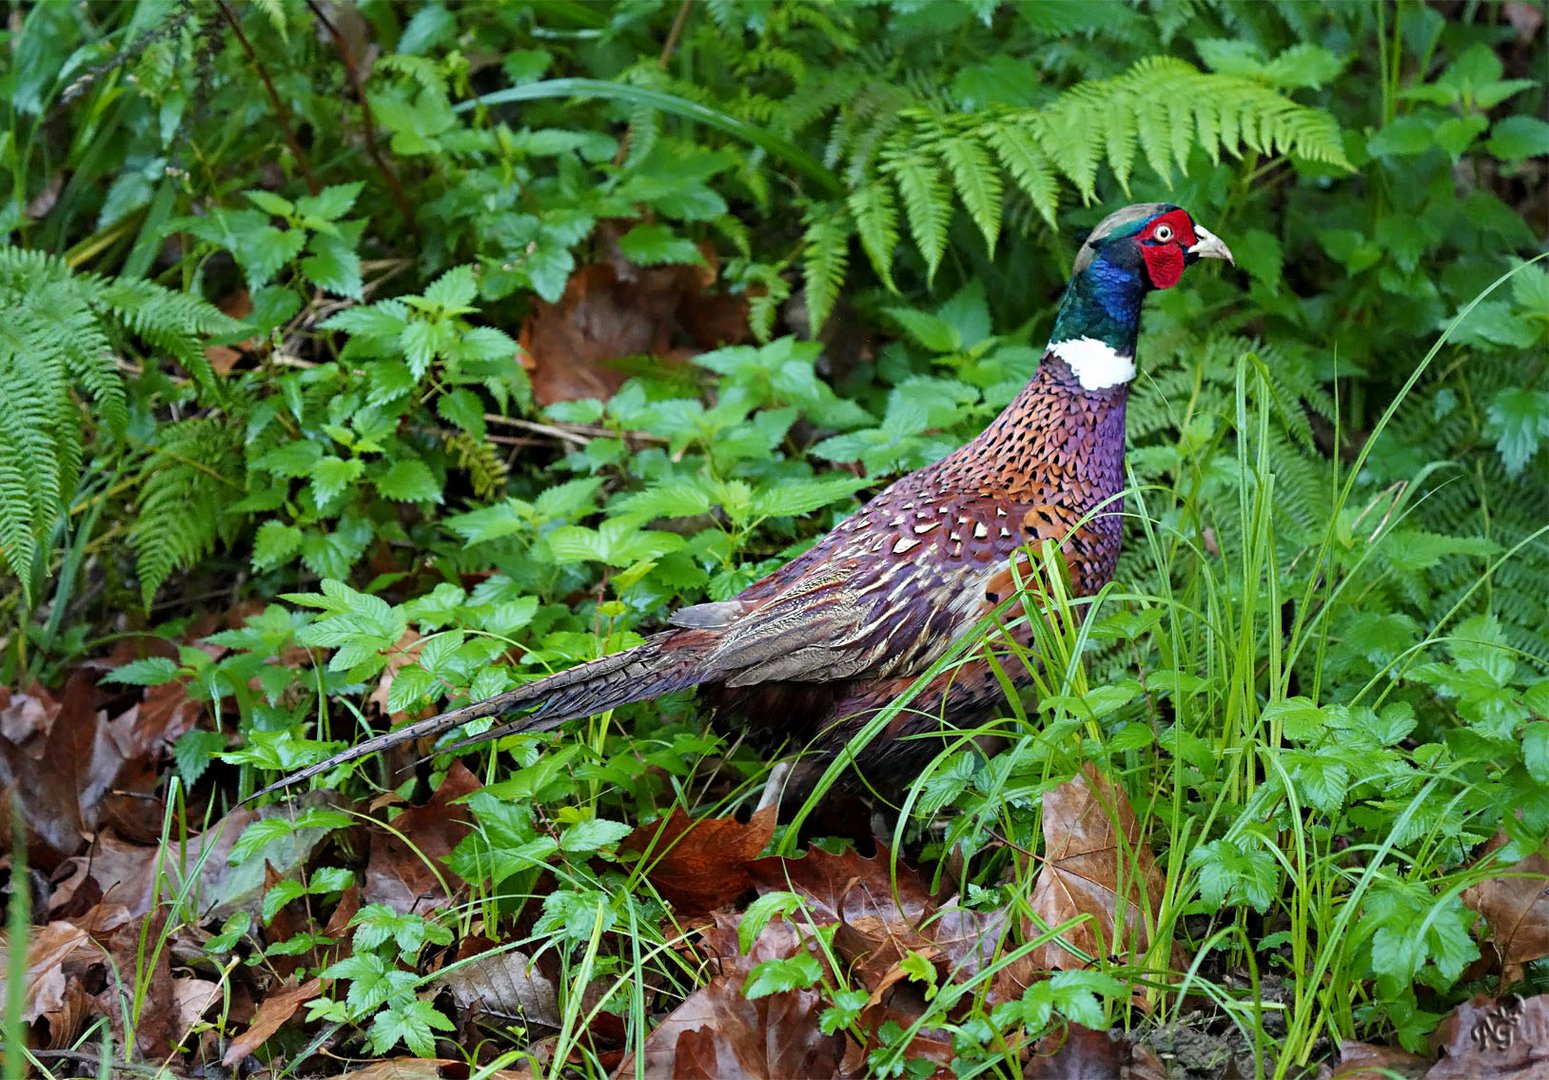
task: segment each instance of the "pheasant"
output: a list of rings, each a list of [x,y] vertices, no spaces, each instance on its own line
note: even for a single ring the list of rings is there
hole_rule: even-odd
[[[951,645],[1016,591],[1012,561],[1019,549],[1051,540],[1062,545],[1075,595],[1090,595],[1112,578],[1120,548],[1125,409],[1144,297],[1177,284],[1187,266],[1201,258],[1233,260],[1226,245],[1175,205],[1149,202],[1119,209],[1098,224],[1079,249],[1046,351],[1032,380],[984,432],[954,453],[896,481],[793,561],[754,583],[733,599],[684,607],[669,617],[669,628],[632,648],[520,686],[506,693],[379,735],[278,781],[271,791],[406,741],[436,735],[470,721],[529,709],[521,717],[463,741],[465,746],[517,733],[549,730],[568,720],[695,686],[722,712],[793,739],[809,739],[819,762],[839,750],[879,710],[907,690]],[[1004,694],[988,660],[971,660],[934,678],[856,757],[858,771],[900,775],[932,754],[929,742],[905,737],[938,727],[942,716],[961,723],[994,708]]]

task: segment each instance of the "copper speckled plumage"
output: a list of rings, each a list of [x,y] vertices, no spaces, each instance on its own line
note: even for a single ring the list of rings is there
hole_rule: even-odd
[[[747,725],[832,753],[1013,591],[1011,557],[1023,545],[1061,539],[1077,595],[1092,594],[1111,578],[1120,548],[1119,494],[1123,486],[1124,415],[1142,301],[1147,292],[1176,285],[1186,265],[1202,257],[1231,259],[1226,246],[1175,206],[1145,203],[1114,212],[1094,229],[1078,254],[1047,351],[1032,381],[982,434],[949,456],[895,482],[799,557],[730,600],[677,611],[669,629],[633,648],[530,683],[502,695],[381,735],[284,779],[279,787],[406,740],[430,736],[477,718],[534,709],[470,741],[479,743],[511,732],[546,730],[570,719],[688,687],[700,686],[719,711],[742,717]],[[931,713],[965,721],[1000,701],[1001,691],[987,663],[977,660],[935,680],[859,757],[858,769],[898,775],[940,747],[897,737],[927,728]]]

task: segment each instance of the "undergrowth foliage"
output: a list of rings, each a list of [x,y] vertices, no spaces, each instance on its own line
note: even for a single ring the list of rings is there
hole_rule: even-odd
[[[1541,42],[1494,9],[1177,0],[1002,5],[973,2],[297,7],[146,3],[31,7],[9,40],[0,286],[0,663],[17,692],[109,668],[100,691],[185,720],[157,749],[166,783],[140,793],[164,821],[248,821],[231,801],[372,731],[639,643],[678,605],[726,599],[795,555],[888,480],[941,457],[983,428],[1033,373],[1083,228],[1132,199],[1183,204],[1231,244],[1239,266],[1150,299],[1129,408],[1126,546],[1114,583],[1097,598],[1071,599],[1052,555],[997,619],[1032,618],[1037,655],[1017,655],[992,619],[942,667],[979,648],[1036,683],[982,730],[943,732],[939,758],[908,790],[875,793],[896,814],[892,875],[819,829],[818,797],[793,812],[810,828],[730,815],[756,798],[769,762],[678,694],[457,763],[445,740],[422,766],[364,760],[323,779],[337,803],[255,816],[230,851],[231,891],[216,908],[158,893],[170,927],[210,931],[189,964],[253,998],[320,978],[308,1008],[264,1050],[205,1017],[220,1054],[292,1051],[332,1023],[352,1050],[444,1056],[473,1040],[449,969],[498,942],[553,985],[554,1061],[597,1074],[655,1059],[649,1032],[681,1001],[753,1010],[801,1000],[818,1037],[853,1041],[876,1074],[1020,1075],[1026,1046],[1069,1022],[1155,1033],[1199,1021],[1202,994],[1250,1068],[1286,1076],[1350,1037],[1416,1048],[1470,994],[1543,991],[1543,960],[1501,942],[1475,893],[1549,838],[1549,535],[1549,276],[1540,260],[1548,141]],[[1082,785],[1118,823],[1116,896],[1139,880],[1146,901],[1085,945],[1038,889],[1069,821],[1054,808]],[[804,874],[842,867],[914,919],[895,970],[870,971]],[[690,935],[683,881],[653,873],[646,833],[681,840],[690,814],[730,853],[704,910],[728,921]],[[375,846],[452,823],[415,903],[383,893]],[[917,1013],[878,1017],[880,976],[919,992]],[[0,756],[0,789],[52,753]],[[515,1025],[477,1035],[526,1054],[534,1034]],[[708,974],[682,945],[719,943],[726,971]],[[1066,966],[1010,992],[1003,973]]]

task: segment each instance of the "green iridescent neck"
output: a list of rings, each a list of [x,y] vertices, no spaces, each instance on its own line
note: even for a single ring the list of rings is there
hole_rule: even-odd
[[[1084,339],[1103,342],[1119,355],[1133,357],[1139,329],[1141,308],[1146,286],[1138,271],[1115,265],[1100,254],[1072,278],[1063,297],[1050,340],[1051,344]]]

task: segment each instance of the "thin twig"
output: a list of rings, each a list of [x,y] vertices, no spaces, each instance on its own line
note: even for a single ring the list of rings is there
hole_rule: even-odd
[[[261,59],[243,32],[236,17],[224,0],[217,0],[217,6],[254,66],[265,87],[289,146],[311,194],[318,194],[320,187],[313,176],[307,159],[292,128],[290,114],[274,85]]]
[[[668,443],[668,438],[644,432],[633,432],[619,433],[607,428],[591,425],[573,424],[559,427],[523,419],[487,413],[484,418],[488,422],[517,428],[575,443],[582,446],[587,445],[592,439],[602,437],[619,437],[640,442]]]
[[[361,109],[363,134],[367,152],[381,173],[393,199],[411,232],[418,239],[418,230],[413,207],[391,167],[382,154],[377,141],[372,111],[360,77],[358,68],[344,37],[315,0],[307,0],[308,6],[332,36]]]

